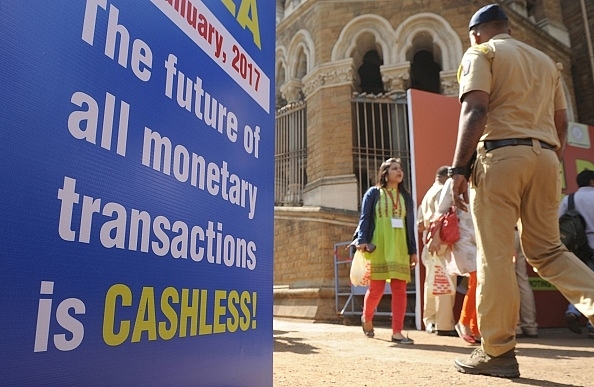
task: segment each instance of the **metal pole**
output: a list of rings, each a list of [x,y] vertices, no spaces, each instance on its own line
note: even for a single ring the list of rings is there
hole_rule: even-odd
[[[588,22],[587,11],[585,3],[585,0],[580,1],[581,4],[582,14],[584,25],[586,38],[586,42],[588,50],[591,69],[592,75],[592,81],[594,86],[594,53],[590,31]]]

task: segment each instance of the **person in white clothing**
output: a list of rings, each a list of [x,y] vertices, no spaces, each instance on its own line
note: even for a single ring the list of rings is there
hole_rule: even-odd
[[[476,305],[477,265],[476,261],[477,253],[474,224],[471,213],[456,209],[460,239],[451,246],[446,246],[445,263],[447,272],[454,276],[468,276],[468,288],[464,298],[459,320],[455,325],[455,330],[458,336],[470,344],[477,344],[481,337],[478,327]],[[444,184],[435,217],[446,214],[454,205],[452,193],[452,179],[448,179]],[[435,232],[436,236],[429,242],[429,252],[439,251],[444,246],[439,237],[439,232]]]
[[[444,295],[436,297],[429,293],[427,280],[431,271],[433,270],[435,256],[433,256],[428,252],[427,239],[427,234],[432,220],[436,211],[443,185],[448,178],[447,174],[448,166],[442,166],[437,169],[434,183],[425,194],[418,209],[417,220],[418,231],[423,234],[422,240],[425,246],[422,251],[421,259],[426,271],[424,286],[423,315],[423,322],[428,333],[436,333],[437,329],[441,330],[441,334],[451,334],[454,328],[453,308],[455,300],[453,296]]]
[[[519,233],[516,226],[515,233],[515,250],[514,254],[515,260],[515,269],[518,286],[520,293],[520,313],[518,323],[516,327],[516,338],[538,338],[538,325],[536,319],[537,315],[534,294],[529,281],[526,258],[522,251]]]

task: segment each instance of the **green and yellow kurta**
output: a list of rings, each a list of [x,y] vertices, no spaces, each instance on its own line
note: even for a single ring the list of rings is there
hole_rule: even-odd
[[[377,280],[397,279],[409,282],[411,279],[410,258],[408,254],[407,242],[406,225],[404,219],[406,215],[405,202],[403,196],[399,194],[397,189],[382,188],[380,191],[380,196],[375,208],[375,229],[371,243],[375,245],[376,249],[371,253],[366,253],[367,257],[371,262],[371,280]],[[394,228],[392,225],[392,218],[398,218],[402,219],[402,228]]]

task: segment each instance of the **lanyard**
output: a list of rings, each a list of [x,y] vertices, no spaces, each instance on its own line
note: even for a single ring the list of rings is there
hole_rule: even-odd
[[[392,215],[400,215],[399,209],[400,195],[399,190],[397,190],[396,201],[394,198],[392,194],[390,189],[386,188],[386,191],[392,202]],[[386,198],[386,203],[385,210],[386,216],[389,216],[388,211],[388,206],[389,208],[387,197]]]

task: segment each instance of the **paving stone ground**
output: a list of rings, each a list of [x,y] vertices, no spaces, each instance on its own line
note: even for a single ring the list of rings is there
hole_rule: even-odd
[[[586,333],[577,335],[564,328],[540,329],[539,339],[518,339],[516,354],[520,367],[521,377],[517,379],[506,379],[462,374],[456,371],[453,365],[454,359],[468,356],[475,347],[456,337],[443,337],[421,331],[412,330],[407,333],[416,343],[410,347],[391,343],[391,328],[385,324],[375,327],[375,339],[366,338],[358,325],[318,323],[308,320],[275,318],[273,323],[274,337],[274,386],[306,387],[315,386],[442,386],[560,386],[564,387],[583,386],[594,386],[594,340],[588,339]]]

